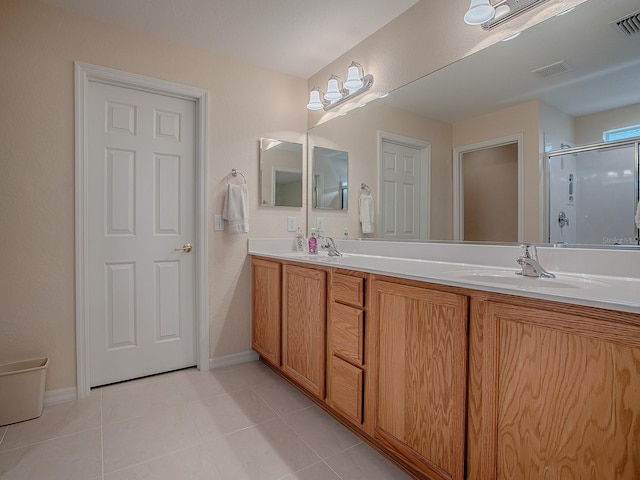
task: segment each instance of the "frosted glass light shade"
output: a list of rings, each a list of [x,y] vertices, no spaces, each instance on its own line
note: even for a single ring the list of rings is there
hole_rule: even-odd
[[[464,22],[470,25],[480,25],[494,18],[496,12],[494,7],[490,4],[489,0],[471,0],[470,7],[464,16]]]
[[[337,79],[333,77],[329,79],[327,91],[324,96],[324,99],[330,101],[336,101],[342,99],[342,94],[339,90],[339,85]]]
[[[363,87],[364,84],[361,78],[358,66],[353,64],[348,68],[348,72],[347,81],[344,83],[344,87],[349,90],[350,93],[358,90]]]
[[[495,14],[494,18],[496,18],[496,19],[505,15],[511,11],[510,7],[507,5],[502,5],[495,7]]]
[[[320,99],[320,92],[315,89],[310,92],[310,99],[308,104],[307,105],[307,109],[312,110],[321,110],[324,106]]]

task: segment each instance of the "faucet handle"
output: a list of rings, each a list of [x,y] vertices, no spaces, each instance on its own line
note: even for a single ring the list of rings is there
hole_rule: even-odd
[[[538,257],[537,250],[536,246],[532,244],[522,244],[521,247],[522,251],[522,255],[523,257],[532,259],[536,261],[537,262],[538,261]]]

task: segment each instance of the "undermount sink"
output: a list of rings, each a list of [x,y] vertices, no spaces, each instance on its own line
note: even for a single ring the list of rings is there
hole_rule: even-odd
[[[486,284],[501,285],[528,288],[587,288],[597,286],[607,286],[606,282],[583,277],[563,275],[555,278],[547,278],[529,277],[516,274],[516,270],[473,269],[475,270],[457,270],[444,272],[445,275],[457,280],[475,282]]]

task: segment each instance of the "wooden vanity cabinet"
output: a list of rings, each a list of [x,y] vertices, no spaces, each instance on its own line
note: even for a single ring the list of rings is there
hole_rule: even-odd
[[[518,299],[512,303],[479,300],[472,302],[471,323],[468,448],[468,478],[487,479],[640,479],[640,320],[638,315],[527,299]]]
[[[282,277],[283,293],[282,318],[282,370],[302,387],[320,399],[324,399],[325,391],[326,334],[327,290],[327,269],[313,268],[290,264],[284,264]]]
[[[468,298],[463,295],[436,290],[422,283],[384,277],[372,277],[372,313],[368,325],[371,344],[367,354],[368,372],[373,377],[371,414],[373,418],[372,434],[384,447],[406,461],[428,479],[463,479],[465,473]]]
[[[362,428],[363,416],[365,366],[364,362],[365,294],[366,273],[356,272],[336,269],[332,271],[329,286],[330,297],[327,332],[327,404],[347,418],[358,428]]]
[[[281,362],[281,275],[281,266],[280,262],[251,257],[251,273],[252,289],[251,293],[252,309],[251,341],[253,349],[260,354],[262,358],[275,366],[280,366]]]

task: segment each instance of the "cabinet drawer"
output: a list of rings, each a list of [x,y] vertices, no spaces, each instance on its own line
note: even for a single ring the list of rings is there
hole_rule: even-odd
[[[362,310],[345,305],[332,302],[329,323],[329,351],[333,354],[337,354],[359,365],[363,365],[363,314]]]
[[[337,273],[334,273],[332,283],[332,297],[333,301],[341,302],[361,307],[364,307],[364,278],[358,276],[354,276]]]
[[[335,356],[330,356],[330,369],[328,381],[329,396],[328,401],[329,405],[338,410],[347,417],[359,424],[362,424],[362,401],[363,373],[362,369],[355,367]]]

